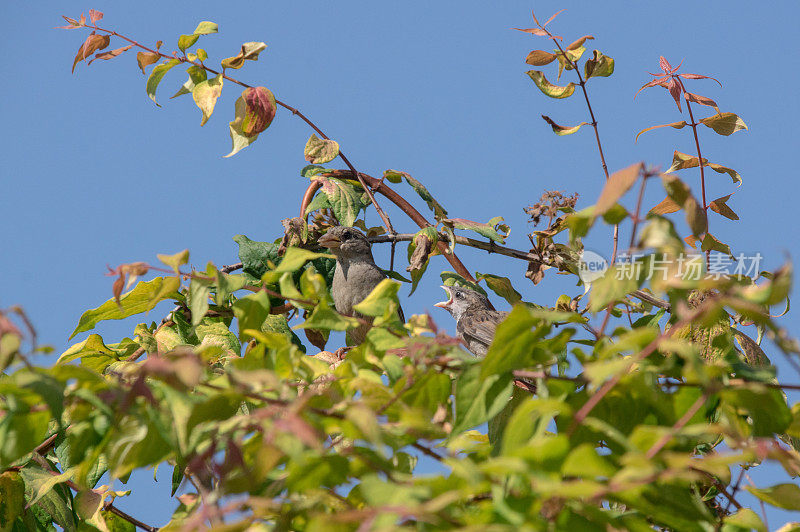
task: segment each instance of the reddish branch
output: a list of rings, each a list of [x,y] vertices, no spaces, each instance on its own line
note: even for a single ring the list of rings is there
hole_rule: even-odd
[[[390,200],[407,215],[421,228],[434,226],[424,218],[410,203],[380,180],[366,174],[359,173],[359,182],[364,183]],[[474,278],[457,256],[449,251],[446,243],[439,241],[436,246],[440,252],[461,276],[471,281],[475,282]],[[320,181],[312,181],[304,194],[300,214],[305,219],[305,210],[316,192],[321,186]],[[345,170],[333,170],[324,174],[337,177],[352,178],[353,172]]]
[[[174,52],[170,55],[165,54],[141,44],[136,41],[109,29],[100,28],[96,24],[82,26],[118,37],[141,49],[165,59],[176,60],[182,63],[187,63],[223,78],[231,82],[246,88],[251,88],[252,86],[229,76],[207,66],[200,61],[194,61],[185,56],[181,57]],[[389,219],[376,200],[372,191],[363,181],[361,176],[346,156],[343,151],[339,150],[339,156],[346,165],[358,178],[380,217],[388,233],[391,234],[395,232]],[[329,138],[323,131],[299,110],[277,99],[275,102],[303,120],[318,134],[327,141]]]

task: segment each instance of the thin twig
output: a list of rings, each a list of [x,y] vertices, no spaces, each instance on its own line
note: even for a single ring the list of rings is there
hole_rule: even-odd
[[[651,447],[646,453],[646,457],[648,460],[653,458],[690,420],[705,403],[708,398],[708,393],[703,393],[698,398],[678,421],[673,425],[671,429],[654,444]]]
[[[128,42],[137,47],[163,58],[171,60],[177,60],[182,63],[187,63],[246,88],[252,88],[252,86],[229,76],[207,66],[200,61],[193,61],[184,56],[179,56],[175,53],[168,55],[152,49],[114,31],[99,27],[95,25],[83,25],[90,28],[116,36]],[[359,173],[341,149],[338,153],[342,160],[362,184],[364,189],[380,217],[387,231],[390,235],[395,232],[390,220],[376,200],[372,191],[363,181]],[[329,140],[328,136],[311,120],[296,108],[276,98],[275,103],[289,111],[294,115],[299,117],[324,139]]]

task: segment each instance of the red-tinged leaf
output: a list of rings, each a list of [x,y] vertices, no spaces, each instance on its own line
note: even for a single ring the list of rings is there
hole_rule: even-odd
[[[557,124],[549,117],[543,114],[542,117],[551,127],[554,133],[560,136],[570,135],[576,132],[584,125],[588,125],[588,123],[584,122],[572,127],[566,126],[562,126]]]
[[[681,207],[674,200],[668,196],[657,205],[648,212],[651,214],[655,214],[660,215],[667,214],[679,211]]]
[[[146,74],[145,69],[146,67],[159,61],[160,55],[148,52],[137,52],[137,62],[143,74]]]
[[[90,20],[93,24],[102,19],[104,15],[103,12],[94,9],[90,9],[89,14]]]
[[[529,28],[525,29],[521,28],[511,28],[522,32],[532,34],[530,35],[545,36],[545,37],[548,35],[546,31],[542,29],[538,28]]]
[[[86,18],[84,14],[82,13],[80,16],[79,20],[79,24],[83,26],[84,25],[86,24]]]
[[[546,95],[552,98],[560,99],[570,97],[574,92],[575,84],[571,82],[566,86],[558,86],[550,83],[541,71],[533,70],[526,72],[540,90]]]
[[[70,17],[64,16],[61,17],[70,25],[66,26],[59,26],[55,28],[57,29],[74,29],[81,28],[82,26],[78,21]]]
[[[528,54],[526,59],[526,63],[535,66],[544,66],[552,62],[556,59],[556,55],[542,50],[534,50]]]
[[[246,105],[246,112],[241,127],[243,134],[247,136],[257,135],[265,130],[271,123],[276,113],[277,108],[275,98],[272,92],[264,87],[251,87],[244,90],[242,94]]]
[[[718,83],[722,88],[722,85],[720,81],[715,78],[708,76],[701,75],[695,74],[683,73],[678,75],[681,76],[679,77],[686,79],[711,79]]]
[[[723,197],[714,200],[709,204],[709,208],[715,212],[723,216],[732,220],[739,220],[739,216],[727,205],[727,202],[732,195],[732,193]]]
[[[691,248],[696,249],[696,245],[700,240],[693,235],[690,235],[686,237],[685,236],[684,240]]]
[[[667,88],[670,94],[673,98],[680,111],[682,112],[681,103],[680,104],[681,86],[674,78],[670,78],[670,79],[667,85]]]
[[[700,122],[713,130],[717,133],[724,136],[728,136],[740,130],[747,130],[748,128],[744,121],[739,116],[734,113],[727,112],[701,119]]]
[[[94,61],[98,59],[107,60],[111,59],[120,55],[126,51],[133,47],[133,45],[130,45],[123,47],[110,51],[98,54],[93,58],[86,63],[89,65]]]
[[[612,174],[608,179],[595,205],[594,216],[601,216],[617,203],[617,202],[631,187],[636,181],[643,167],[642,163],[636,163],[626,168],[618,171]]]
[[[659,60],[659,65],[663,72],[665,73],[669,73],[673,70],[670,64],[666,58],[660,55]]]
[[[712,235],[710,233],[706,233],[702,238],[702,242],[701,251],[717,251],[731,256],[731,252],[730,247],[726,244],[720,241]]]
[[[73,63],[72,70],[73,74],[76,65],[81,61],[92,55],[96,51],[106,48],[110,43],[110,36],[106,35],[96,35],[93,31],[80,47]]]
[[[658,125],[649,127],[642,130],[638,133],[635,138],[635,142],[638,141],[638,137],[645,132],[660,128],[667,127],[671,127],[676,129],[680,129],[688,125],[685,121],[678,121],[680,122],[675,122],[667,124]]]
[[[151,266],[144,262],[136,262],[121,265],[114,269],[109,268],[109,276],[117,275],[118,277],[113,284],[112,290],[114,297],[118,304],[120,303],[120,296],[126,284],[124,280],[128,279],[127,286],[130,287],[138,277],[147,274]]]
[[[667,83],[668,77],[662,77],[650,81],[645,84],[639,89],[634,97],[634,100],[643,89],[652,87],[656,86],[660,86],[667,87]]]
[[[719,112],[716,102],[709,98],[699,95],[688,92],[684,92],[684,98],[688,101],[715,108]]]
[[[561,12],[565,11],[565,9],[561,9],[551,16],[542,26],[545,27],[557,17]],[[536,21],[535,16],[534,19]],[[538,20],[537,23],[538,25]]]
[[[574,50],[580,48],[584,44],[586,40],[594,40],[594,37],[591,35],[586,35],[576,40],[572,43],[566,47],[566,50]]]

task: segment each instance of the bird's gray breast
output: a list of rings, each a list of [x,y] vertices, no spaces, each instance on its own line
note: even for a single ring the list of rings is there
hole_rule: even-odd
[[[377,266],[364,261],[357,261],[344,265],[337,263],[333,281],[332,294],[336,310],[343,314],[352,315],[354,306],[364,300],[385,276]]]

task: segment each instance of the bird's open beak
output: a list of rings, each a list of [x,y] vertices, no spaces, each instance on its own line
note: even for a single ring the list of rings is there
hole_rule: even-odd
[[[327,233],[318,239],[318,243],[319,245],[329,249],[337,249],[341,246],[341,242],[338,238],[334,236],[329,233]]]
[[[452,293],[449,287],[444,285],[440,287],[442,288],[448,293],[449,299],[446,301],[435,303],[434,306],[445,309],[449,309],[453,303]]]

